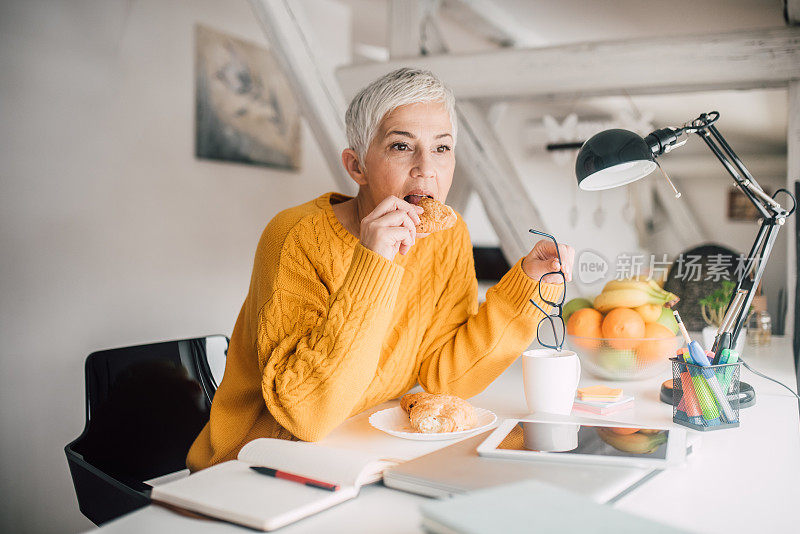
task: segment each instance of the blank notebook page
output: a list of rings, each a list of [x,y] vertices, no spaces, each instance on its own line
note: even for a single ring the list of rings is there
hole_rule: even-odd
[[[190,477],[153,489],[154,499],[240,524],[263,530],[274,529],[353,497],[357,494],[357,489],[349,485],[333,492],[311,487],[295,482],[275,478],[257,473],[249,468],[249,464],[239,461],[230,461],[206,469]]]

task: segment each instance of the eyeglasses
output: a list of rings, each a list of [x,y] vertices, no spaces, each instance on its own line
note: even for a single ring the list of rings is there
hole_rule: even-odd
[[[563,346],[565,334],[565,326],[562,315],[566,292],[563,290],[560,300],[557,302],[550,301],[543,296],[541,291],[543,278],[549,275],[561,276],[561,284],[567,284],[563,273],[561,270],[548,272],[540,277],[538,289],[540,300],[555,309],[558,313],[549,313],[540,306],[533,299],[529,299],[532,304],[544,314],[544,317],[537,326],[537,340],[539,344],[545,347],[561,351]],[[555,245],[559,266],[562,265],[558,243],[552,235],[532,229],[529,232],[551,239]]]

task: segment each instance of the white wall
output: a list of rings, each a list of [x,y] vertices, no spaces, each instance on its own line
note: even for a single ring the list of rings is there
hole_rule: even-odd
[[[79,512],[62,447],[82,432],[84,403],[83,360],[96,349],[215,333],[230,334],[248,285],[254,250],[261,230],[276,212],[336,188],[310,132],[303,127],[302,172],[295,173],[194,159],[193,27],[200,23],[267,46],[246,0],[143,0],[45,1],[15,0],[0,3],[0,201],[0,407],[0,532],[75,532],[92,526]],[[321,44],[345,57],[349,52],[349,15],[339,4],[314,0],[315,9],[307,11]]]

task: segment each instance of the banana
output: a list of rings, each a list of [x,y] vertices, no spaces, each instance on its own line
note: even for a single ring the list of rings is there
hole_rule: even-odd
[[[611,290],[624,289],[636,289],[656,295],[665,297],[672,294],[666,291],[653,280],[619,279],[615,279],[608,282],[604,287],[603,292]]]
[[[644,319],[645,323],[656,322],[660,317],[662,312],[663,306],[656,304],[647,304],[642,306],[636,307],[635,310]]]
[[[667,438],[665,433],[649,434],[638,432],[631,434],[624,435],[618,434],[602,427],[599,427],[595,429],[602,440],[618,450],[634,454],[646,454],[651,453],[658,449],[662,444],[666,443]]]
[[[647,282],[653,290],[664,293],[669,293],[664,290],[662,286],[658,284],[655,280],[651,279],[648,279]]]
[[[677,296],[660,288],[656,282],[652,280],[646,281],[627,279],[623,280],[611,280],[605,285],[601,294],[596,297],[593,303],[594,308],[603,313],[617,307],[624,307],[633,308],[649,304],[662,306],[667,303],[679,300]]]
[[[647,304],[653,303],[654,297],[647,293],[637,289],[615,289],[617,290],[604,291],[596,297],[593,303],[593,307],[601,313],[605,313],[617,307],[622,307],[633,308]]]
[[[661,431],[657,429],[641,429],[637,431],[647,435],[657,434]]]
[[[606,283],[603,289],[603,292],[612,290],[625,289],[636,289],[649,292],[653,290],[652,286],[647,281],[630,279],[613,279]]]

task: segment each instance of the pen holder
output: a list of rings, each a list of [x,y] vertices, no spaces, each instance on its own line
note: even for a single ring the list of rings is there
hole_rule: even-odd
[[[740,372],[741,362],[704,367],[684,362],[678,358],[671,358],[673,374],[673,422],[700,431],[707,431],[739,427]]]

